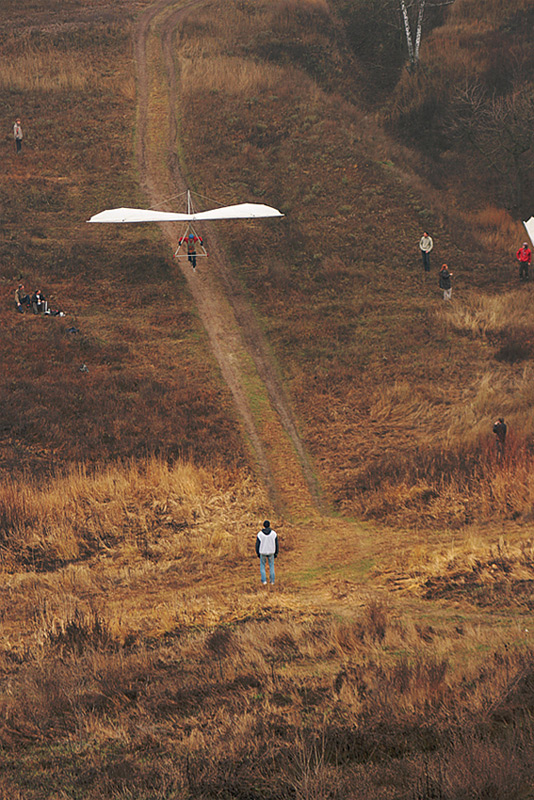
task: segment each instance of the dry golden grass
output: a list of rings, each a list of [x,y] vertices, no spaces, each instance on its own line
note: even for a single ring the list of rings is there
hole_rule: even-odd
[[[499,460],[492,446],[478,442],[473,434],[474,440],[469,450],[465,445],[465,440],[459,445],[436,450],[432,453],[427,450],[422,450],[401,461],[383,465],[384,473],[370,471],[359,477],[359,491],[347,504],[347,508],[356,508],[359,513],[369,518],[387,518],[399,525],[434,525],[459,529],[500,519],[504,521],[520,520],[528,527],[534,508],[533,455],[521,439],[509,436],[505,459]]]
[[[456,330],[475,336],[485,337],[500,334],[512,327],[524,329],[525,334],[529,335],[534,325],[534,312],[531,292],[516,290],[502,293],[496,295],[477,292],[466,293],[446,310],[445,317]]]
[[[140,799],[146,791],[209,798],[220,796],[251,797],[260,778],[265,797],[370,798],[390,798],[392,785],[399,793],[425,774],[418,755],[426,754],[426,767],[433,772],[441,758],[444,772],[434,779],[444,790],[460,769],[461,754],[451,743],[461,740],[484,761],[489,779],[495,780],[507,754],[506,777],[522,787],[526,778],[519,761],[533,741],[520,700],[531,703],[528,680],[532,677],[528,648],[507,648],[507,632],[460,621],[446,638],[440,621],[416,625],[394,605],[371,601],[351,621],[325,618],[295,625],[289,613],[277,621],[252,621],[239,627],[193,632],[155,642],[119,645],[100,616],[73,615],[65,626],[51,628],[38,645],[10,667],[11,689],[1,699],[2,782],[5,789],[27,771],[19,756],[21,746],[32,755],[33,778],[26,777],[27,799],[37,797],[50,780],[60,780],[64,791],[75,793],[81,771],[85,790],[93,797],[108,796],[113,789]],[[514,742],[507,739],[504,719],[516,722]],[[471,782],[482,780],[477,771]]]
[[[41,569],[48,565],[74,560],[125,542],[150,550],[156,558],[178,558],[186,553],[214,560],[231,554],[243,555],[243,540],[238,534],[258,513],[257,509],[265,506],[265,496],[245,473],[231,476],[222,471],[217,475],[205,469],[178,463],[171,466],[160,460],[152,459],[145,463],[138,461],[127,466],[111,465],[91,475],[81,467],[43,487],[29,481],[8,481],[0,486],[1,532],[4,550],[4,565],[9,565],[11,560]],[[167,533],[165,543],[156,544],[163,531]]]
[[[106,84],[93,53],[83,53],[61,50],[51,44],[43,47],[38,47],[29,39],[11,39],[4,44],[4,55],[0,57],[0,91],[35,92],[91,91],[100,89]]]
[[[239,4],[232,4],[230,13],[214,15],[209,8],[195,10],[194,19],[185,19],[183,24],[186,35],[180,43],[180,50],[187,55],[193,54],[203,39],[207,43],[208,47],[218,53],[227,51],[227,43],[237,41],[250,47],[250,35],[260,32],[260,37],[264,37],[266,32],[273,34],[284,32],[287,27],[291,25],[295,14],[300,14],[302,26],[299,32],[301,37],[306,37],[314,27],[313,23],[307,25],[310,15],[324,17],[329,15],[328,0],[275,0],[268,5],[246,2]],[[231,80],[232,75],[226,75],[227,79]],[[268,66],[264,61],[263,66]]]
[[[279,0],[279,7],[284,8],[284,7],[300,9],[310,9],[328,12],[329,9],[327,0]]]
[[[469,0],[459,0],[451,10],[451,17],[453,21],[457,19],[461,22],[468,22],[472,19],[474,24],[481,24],[481,20],[485,19],[500,23],[505,16],[511,12],[518,12],[531,8],[531,0],[515,0],[512,8],[510,3],[505,0]]]
[[[505,526],[489,525],[483,531],[466,528],[459,530],[450,530],[430,540],[425,536],[413,539],[404,547],[384,558],[382,564],[374,571],[398,591],[412,595],[429,598],[444,597],[462,602],[508,605],[531,608],[529,587],[534,579],[534,540],[511,521]]]
[[[201,90],[209,92],[216,92],[221,91],[230,95],[253,96],[262,91],[274,91],[286,77],[287,71],[275,65],[258,64],[241,58],[219,55],[212,58],[181,58],[180,63],[181,79],[185,94],[193,94]]]
[[[246,256],[244,269],[237,250],[231,261],[259,310],[269,307],[273,345],[284,364],[309,441],[319,454],[332,450],[342,470],[321,466],[323,476],[355,493],[344,506],[348,513],[398,520],[392,531],[335,518],[282,522],[278,589],[262,593],[253,549],[256,526],[268,515],[265,495],[246,470],[147,459],[72,469],[47,481],[5,480],[0,487],[0,532],[3,557],[0,720],[0,797],[29,799],[58,798],[270,798],[459,800],[469,795],[523,800],[530,790],[533,771],[531,601],[533,549],[529,530],[534,496],[532,459],[527,440],[532,391],[529,360],[511,362],[518,347],[506,337],[507,304],[514,309],[521,334],[531,326],[528,298],[512,292],[496,299],[493,291],[460,294],[447,312],[414,285],[412,253],[395,266],[401,285],[391,280],[391,265],[372,258],[379,233],[395,230],[400,248],[414,246],[432,198],[382,132],[365,149],[358,139],[373,135],[372,123],[360,128],[339,94],[332,98],[296,67],[266,66],[267,85],[243,58],[242,46],[251,44],[250,22],[294,45],[300,11],[327,11],[325,2],[227,3],[217,19],[211,7],[189,24],[182,57],[189,60],[196,38],[215,36],[205,65],[187,76],[198,91],[203,80],[217,93],[189,120],[199,148],[209,142],[208,129],[234,131],[216,160],[191,148],[195,176],[202,185],[201,168],[226,189],[239,175],[239,190],[293,204],[289,233],[244,233]],[[85,386],[96,395],[94,441],[101,435],[103,398],[147,396],[134,425],[145,431],[168,393],[148,367],[186,361],[180,380],[188,386],[195,371],[174,306],[161,308],[163,284],[152,287],[159,305],[126,319],[122,309],[86,311],[86,353],[118,331],[126,347],[105,347]],[[512,422],[507,456],[498,461],[487,428],[498,406]],[[501,242],[517,232],[499,212],[487,211],[471,221]],[[42,341],[25,317],[14,331],[15,355],[42,352]],[[121,405],[121,417],[105,427],[122,443],[135,422]],[[353,237],[342,253],[327,253],[324,238],[334,229],[342,250],[348,226]],[[186,397],[188,431],[200,414],[195,386]],[[152,327],[161,335],[167,314],[176,336],[144,345]],[[369,471],[365,485],[348,472],[355,454]],[[318,52],[309,46],[310,16],[303,17],[304,58]],[[249,93],[260,95],[251,112],[234,100]],[[156,431],[163,442],[173,426],[174,410]],[[227,41],[217,30],[241,37],[234,54]],[[72,344],[49,335],[66,359]],[[35,449],[36,443],[21,425],[19,439]],[[139,288],[128,289],[145,302],[146,289],[138,275]],[[224,85],[212,72],[217,65],[227,71]],[[110,361],[116,381],[102,385]],[[351,221],[336,227],[338,206]],[[134,375],[124,364],[144,359]],[[30,374],[42,392],[46,377]],[[126,255],[124,271],[130,279],[131,255]],[[495,363],[499,346],[508,360]],[[320,75],[313,57],[305,66]],[[155,106],[165,111],[162,89]],[[276,93],[269,81],[281,75]],[[358,215],[349,212],[358,196]]]
[[[488,250],[492,249],[499,252],[509,252],[512,264],[520,242],[525,238],[525,230],[523,225],[512,217],[506,209],[492,207],[488,207],[484,209],[466,214],[465,219],[472,228],[478,241]]]

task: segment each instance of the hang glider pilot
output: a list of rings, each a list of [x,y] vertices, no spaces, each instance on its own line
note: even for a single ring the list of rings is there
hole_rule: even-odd
[[[199,242],[202,247],[203,243],[203,238],[192,233],[187,236],[182,236],[178,242],[178,246],[181,246],[186,241],[187,247],[188,260],[192,265],[193,269],[197,268],[196,267],[196,243]]]

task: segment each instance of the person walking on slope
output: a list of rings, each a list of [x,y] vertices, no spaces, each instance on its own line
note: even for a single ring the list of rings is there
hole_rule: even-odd
[[[433,241],[427,232],[424,232],[420,240],[419,245],[422,254],[423,266],[425,272],[430,272],[430,253],[433,248]]]
[[[529,268],[531,264],[531,258],[532,254],[527,242],[524,242],[521,248],[517,251],[516,256],[519,262],[519,280],[528,280],[529,276]]]
[[[275,573],[274,560],[278,554],[278,538],[276,533],[270,526],[270,521],[264,521],[262,530],[257,534],[256,543],[256,553],[260,561],[260,571],[261,581],[263,585],[267,585],[266,568],[266,560],[269,564],[270,580],[270,584],[274,586],[275,580]]]
[[[20,154],[21,150],[23,135],[20,118],[17,118],[14,125],[13,131],[16,148],[17,155]]]
[[[496,444],[497,454],[500,459],[504,455],[505,443],[507,431],[507,426],[504,420],[501,416],[493,425],[493,432],[496,438],[495,440]]]
[[[451,280],[453,273],[449,272],[447,264],[443,264],[439,272],[439,285],[443,292],[443,299],[450,302],[452,293],[452,287]]]

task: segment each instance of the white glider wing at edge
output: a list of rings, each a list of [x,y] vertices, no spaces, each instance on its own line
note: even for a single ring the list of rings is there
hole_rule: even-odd
[[[526,230],[528,234],[532,244],[534,247],[534,216],[530,216],[532,217],[528,221],[524,221],[523,223]]]
[[[284,215],[275,208],[262,204],[244,203],[195,213],[180,213],[141,209],[123,208],[105,210],[93,216],[87,221],[93,223],[127,223],[150,222],[184,221],[232,219],[251,219],[256,218],[279,217]]]
[[[208,220],[231,219],[251,219],[256,218],[279,217],[284,216],[281,212],[274,208],[263,204],[247,203],[218,208],[211,210],[202,212],[198,212],[191,215],[191,220]]]
[[[87,222],[96,223],[129,223],[148,222],[171,221],[186,221],[190,219],[190,215],[183,213],[178,213],[128,208],[118,208],[103,211],[91,217]]]

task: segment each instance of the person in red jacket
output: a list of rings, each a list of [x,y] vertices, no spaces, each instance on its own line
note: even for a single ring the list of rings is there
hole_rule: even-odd
[[[529,268],[531,264],[531,258],[532,254],[527,242],[524,242],[522,247],[517,251],[516,256],[519,262],[519,276],[520,280],[527,280],[529,276]]]
[[[178,243],[180,247],[186,241],[187,247],[188,260],[192,265],[193,269],[196,269],[196,243],[199,242],[201,246],[203,243],[202,237],[197,236],[191,233],[187,236],[181,237]]]

